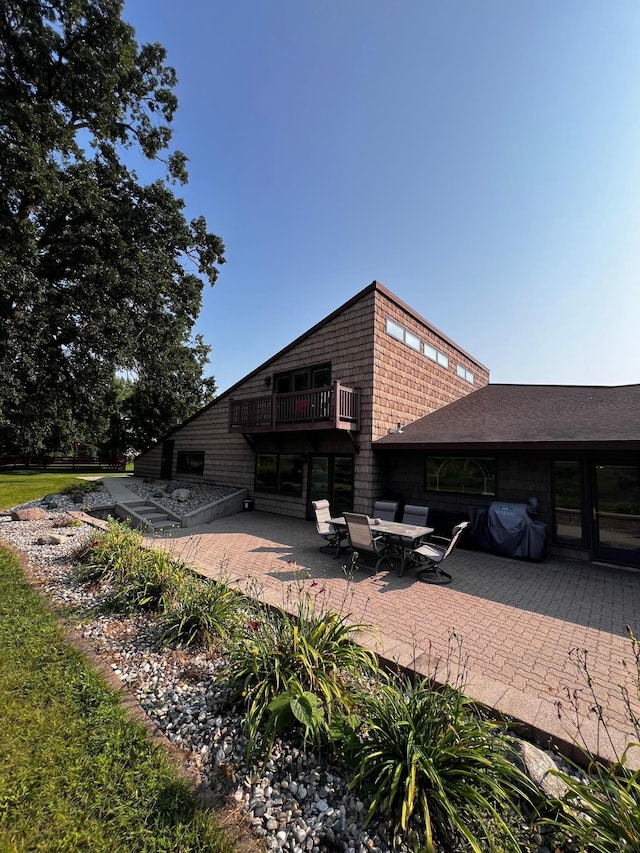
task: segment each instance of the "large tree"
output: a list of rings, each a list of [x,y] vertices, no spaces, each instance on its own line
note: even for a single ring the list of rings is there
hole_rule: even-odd
[[[171,349],[169,361],[165,361],[167,351],[158,340],[143,370],[134,379],[124,376],[116,376],[112,385],[109,428],[102,444],[102,449],[113,454],[139,452],[154,443],[174,426],[182,422],[207,403],[214,399],[216,387],[213,376],[202,380],[202,372],[210,350],[200,336],[196,336],[192,346],[183,348],[178,352]],[[156,381],[158,376],[163,376],[163,382]]]
[[[173,190],[187,179],[184,154],[170,151],[171,124],[177,104],[175,71],[165,64],[165,51],[160,44],[137,45],[133,29],[123,21],[121,0],[0,0],[0,452],[36,452],[62,449],[77,440],[97,440],[108,427],[114,375],[126,372],[138,381],[139,396],[148,388],[159,411],[151,433],[158,434],[162,419],[168,429],[211,396],[202,372],[209,350],[201,338],[191,339],[205,281],[214,284],[225,251],[221,239],[209,232],[202,216],[187,222],[183,202]],[[162,164],[162,177],[145,186],[125,160],[133,149]]]

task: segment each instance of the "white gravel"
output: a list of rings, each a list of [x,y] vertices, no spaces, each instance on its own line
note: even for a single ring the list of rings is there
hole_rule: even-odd
[[[11,520],[11,509],[0,514],[0,536],[19,550],[26,554],[35,566],[50,566],[63,563],[80,551],[95,538],[98,532],[94,526],[84,523],[79,526],[60,526],[72,521],[72,517],[69,513],[75,511],[90,511],[97,508],[113,506],[113,498],[105,488],[87,493],[79,505],[66,495],[55,495],[56,506],[50,509],[40,500],[35,500],[18,505],[12,510],[34,508],[44,509],[47,513],[47,519],[21,522]],[[52,533],[66,535],[66,541],[59,545],[39,545],[37,539]]]

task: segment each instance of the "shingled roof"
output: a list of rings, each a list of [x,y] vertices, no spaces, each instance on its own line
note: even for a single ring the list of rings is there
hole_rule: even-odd
[[[640,449],[640,385],[611,386],[508,385],[490,384],[404,427],[402,432],[387,435],[374,442],[374,449],[381,450],[442,449],[526,449],[560,449],[581,448]]]

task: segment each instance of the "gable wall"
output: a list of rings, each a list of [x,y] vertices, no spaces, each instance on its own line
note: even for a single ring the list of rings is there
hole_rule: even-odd
[[[149,478],[159,478],[160,472],[162,448],[161,443],[153,447],[148,451],[137,457],[134,462],[134,472],[135,476]]]
[[[385,434],[399,422],[405,424],[474,390],[489,381],[487,372],[378,289],[373,289],[240,384],[170,436],[175,443],[174,475],[182,479],[190,478],[175,474],[176,453],[184,450],[205,451],[204,476],[191,479],[248,489],[258,509],[302,517],[306,514],[306,481],[302,497],[286,497],[267,494],[254,494],[254,453],[242,436],[228,433],[229,400],[261,397],[267,392],[264,379],[280,371],[331,361],[333,379],[360,391],[360,430],[357,434],[358,454],[344,432],[335,431],[310,435],[303,432],[255,435],[256,446],[266,450],[265,440],[276,444],[270,449],[282,452],[341,452],[354,454],[354,510],[369,513],[374,502],[388,486],[386,475],[372,449],[372,441]],[[449,356],[448,371],[386,333],[386,317],[392,318],[418,336]],[[136,461],[136,473],[142,476],[159,477],[161,448],[157,446]],[[458,362],[473,372],[476,383],[472,385],[455,375]]]
[[[385,294],[377,292],[375,328],[376,334],[374,364],[374,409],[373,434],[374,440],[388,433],[398,422],[405,425],[474,391],[488,383],[490,373],[446,340],[438,336],[431,328],[388,298]],[[446,369],[387,333],[386,322],[388,317],[449,357],[449,365]],[[474,375],[474,384],[470,383],[457,376],[456,367],[459,363]]]
[[[371,292],[276,359],[237,386],[232,394],[215,402],[169,437],[175,442],[174,461],[174,476],[187,480],[185,476],[175,474],[175,458],[180,450],[205,450],[204,476],[190,479],[246,488],[253,494],[254,480],[254,454],[242,435],[228,433],[229,400],[265,396],[265,378],[281,371],[330,361],[332,365],[332,379],[360,390],[360,431],[357,439],[362,452],[355,457],[356,504],[368,508],[372,492],[369,469],[371,454],[373,359],[373,325],[375,294]],[[306,482],[301,498],[269,495],[252,495],[257,509],[304,517],[306,512]],[[161,448],[157,446],[136,461],[136,475],[159,477]],[[291,434],[279,433],[276,440],[281,452],[299,452],[306,446],[307,453],[312,448],[302,432]],[[326,434],[319,452],[337,450],[355,453],[347,435]],[[263,436],[256,436],[256,441],[262,440]]]

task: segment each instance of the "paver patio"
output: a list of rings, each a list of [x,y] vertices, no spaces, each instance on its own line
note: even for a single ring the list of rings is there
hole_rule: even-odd
[[[631,645],[625,633],[626,624],[640,632],[640,575],[627,570],[552,558],[542,563],[525,562],[459,549],[450,557],[448,567],[454,577],[451,586],[434,586],[415,581],[411,570],[401,579],[391,572],[369,573],[360,569],[347,578],[348,555],[338,561],[318,550],[322,543],[313,523],[261,512],[244,512],[153,539],[154,545],[173,552],[208,577],[224,577],[242,589],[257,591],[266,602],[286,606],[298,592],[298,582],[308,575],[307,588],[329,606],[350,613],[354,621],[370,623],[378,629],[376,636],[363,639],[384,658],[443,680],[447,666],[452,680],[459,675],[458,655],[462,658],[467,695],[524,723],[524,731],[569,750],[576,736],[575,715],[567,699],[567,691],[580,697],[580,728],[591,750],[604,757],[614,757],[610,744],[589,708],[594,704],[569,656],[572,649],[586,649],[589,671],[617,750],[633,735],[620,689],[636,668],[625,669],[624,660],[632,663]]]

